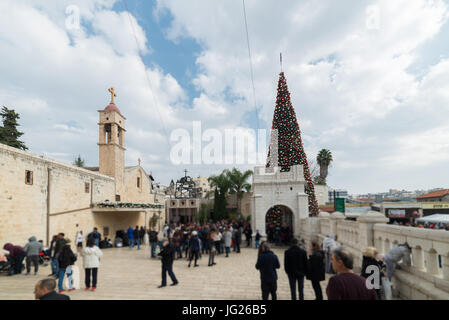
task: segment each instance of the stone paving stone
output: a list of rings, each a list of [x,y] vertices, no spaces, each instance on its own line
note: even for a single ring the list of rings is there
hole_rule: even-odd
[[[67,294],[74,300],[127,300],[131,299],[142,300],[229,300],[237,299],[246,300],[261,300],[261,294],[259,272],[255,268],[257,257],[257,250],[243,247],[240,254],[231,253],[229,259],[222,255],[216,256],[215,261],[217,265],[208,268],[208,256],[204,255],[199,261],[200,267],[194,268],[192,262],[192,267],[188,268],[188,261],[184,259],[176,260],[173,268],[176,276],[180,283],[174,287],[157,288],[161,280],[161,261],[156,259],[150,259],[149,248],[144,246],[141,250],[123,248],[103,249],[104,255],[101,259],[97,291],[93,292],[84,290],[84,271],[82,267],[82,257],[75,263],[81,270],[80,281],[81,289]],[[23,274],[10,277],[0,274],[0,300],[29,300],[34,299],[34,286],[37,281],[46,277],[51,271],[50,266],[40,267],[38,276],[27,276]],[[274,252],[278,257],[282,267],[278,271],[278,300],[290,300],[290,292],[288,280],[283,268],[284,249],[274,248]],[[305,280],[304,291],[306,301],[315,299],[314,293],[310,281]],[[321,283],[324,297],[327,280]],[[171,283],[169,276],[166,282]]]

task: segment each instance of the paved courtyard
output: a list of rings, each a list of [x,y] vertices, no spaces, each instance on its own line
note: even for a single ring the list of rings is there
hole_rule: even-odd
[[[241,254],[231,253],[229,259],[220,254],[214,261],[218,264],[213,267],[207,267],[208,255],[204,256],[199,262],[200,267],[194,268],[188,268],[186,259],[175,260],[173,269],[180,283],[174,287],[156,288],[161,282],[161,260],[149,259],[150,253],[148,247],[142,247],[140,251],[123,248],[104,249],[101,261],[97,291],[93,292],[84,290],[84,271],[82,267],[82,257],[75,263],[81,270],[80,281],[81,289],[67,294],[74,300],[126,300],[130,299],[143,300],[176,300],[180,299],[195,300],[208,300],[261,299],[259,272],[255,268],[257,250],[243,248]],[[11,300],[34,299],[33,289],[36,282],[51,273],[50,266],[44,267],[40,265],[39,276],[27,276],[23,274],[10,277],[0,274],[0,300]],[[287,276],[283,270],[284,249],[275,249],[273,250],[280,260],[281,268],[278,273],[278,299],[290,300],[290,293]],[[309,280],[305,280],[305,300],[311,300],[316,299]],[[325,289],[328,281],[321,282],[324,297],[326,298]],[[168,284],[172,283],[168,277]]]

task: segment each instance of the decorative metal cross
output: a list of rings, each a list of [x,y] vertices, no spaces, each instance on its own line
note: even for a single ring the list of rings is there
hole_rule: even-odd
[[[109,88],[108,90],[111,94],[111,104],[114,104],[114,97],[115,97],[117,96],[115,92],[114,88]]]

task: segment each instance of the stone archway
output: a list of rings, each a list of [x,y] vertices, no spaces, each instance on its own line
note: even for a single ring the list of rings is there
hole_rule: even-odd
[[[267,237],[267,241],[278,244],[288,245],[293,237],[294,233],[294,215],[292,210],[288,207],[284,205],[275,205],[268,209],[265,215],[265,224]]]

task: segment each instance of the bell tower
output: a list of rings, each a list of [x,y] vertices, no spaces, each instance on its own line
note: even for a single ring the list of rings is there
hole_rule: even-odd
[[[124,148],[125,123],[126,119],[120,112],[120,111],[113,101],[116,94],[113,88],[108,89],[111,95],[111,103],[103,110],[98,111],[100,115],[99,122],[99,173],[115,178],[115,187],[116,201],[120,201],[123,199],[124,179],[124,170],[125,166],[124,161],[125,146]]]

